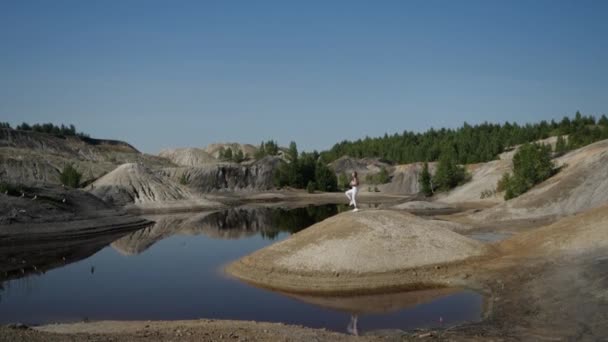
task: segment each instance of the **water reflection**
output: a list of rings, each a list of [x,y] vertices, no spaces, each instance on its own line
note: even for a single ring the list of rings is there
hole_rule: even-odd
[[[467,317],[472,314],[468,311],[473,311],[473,317],[481,305],[482,297],[475,292],[454,288],[438,288],[432,289],[382,294],[347,296],[319,296],[282,293],[284,295],[312,305],[336,311],[348,313],[350,317],[346,330],[349,334],[358,335],[360,331],[358,324],[361,317],[363,321],[372,320],[376,317],[398,316],[399,312],[411,310],[417,307],[422,307],[426,305],[437,307],[435,314],[438,318],[432,322],[442,326],[445,317],[454,321],[462,318],[464,313]],[[455,314],[449,304],[454,299],[477,304],[472,306],[468,304]],[[370,326],[375,326],[375,322],[370,322]]]
[[[4,241],[0,242],[0,281],[22,278],[32,274],[44,274],[49,270],[85,259],[93,255],[112,242],[130,233],[128,231],[85,238],[76,238],[72,239],[63,237],[61,239],[36,241],[22,241],[18,243],[10,241]],[[94,268],[93,266],[90,273],[94,273]]]
[[[153,226],[135,232],[111,244],[116,250],[125,255],[132,255],[141,253],[157,242],[173,235],[203,235],[216,239],[240,239],[258,235],[266,239],[274,240],[280,232],[294,233],[347,209],[347,206],[330,205],[293,208],[241,207],[215,212],[192,213],[146,216],[150,220],[156,222]]]
[[[226,211],[149,217],[156,221],[155,225],[134,232],[102,236],[86,240],[67,240],[14,245],[9,243],[0,244],[0,323],[19,322],[30,324],[79,321],[83,319],[100,320],[160,320],[210,318],[283,322],[358,334],[375,329],[409,329],[437,324],[439,315],[445,317],[449,322],[479,319],[481,311],[481,300],[479,295],[456,292],[401,294],[349,297],[318,297],[286,295],[256,288],[218,274],[221,266],[253,252],[304,228],[348,208],[332,205],[291,209],[267,208],[236,208]]]

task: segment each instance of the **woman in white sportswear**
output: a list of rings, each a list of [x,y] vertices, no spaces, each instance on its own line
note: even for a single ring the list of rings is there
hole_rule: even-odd
[[[354,207],[353,211],[357,211],[359,210],[357,206],[356,200],[356,196],[358,192],[359,181],[358,179],[357,172],[353,170],[351,177],[352,177],[350,183],[351,189],[345,192],[345,194],[350,201],[349,205]]]

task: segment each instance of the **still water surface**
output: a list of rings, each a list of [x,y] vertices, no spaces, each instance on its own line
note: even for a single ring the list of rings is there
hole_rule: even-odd
[[[356,319],[359,333],[379,329],[406,329],[446,325],[478,320],[481,315],[483,297],[471,291],[446,290],[345,298],[329,298],[288,296],[248,285],[224,275],[221,270],[223,265],[268,245],[286,238],[291,234],[344,209],[333,205],[288,210],[263,208],[249,209],[233,209],[221,212],[149,217],[157,222],[154,226],[124,236],[81,260],[63,265],[45,272],[3,282],[0,291],[0,323],[17,322],[36,324],[90,320],[162,320],[206,318],[269,321],[297,324],[346,332],[349,325]]]

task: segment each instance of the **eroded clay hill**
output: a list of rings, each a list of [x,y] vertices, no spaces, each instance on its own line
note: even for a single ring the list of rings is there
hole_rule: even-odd
[[[234,163],[217,163],[194,167],[165,168],[160,171],[163,175],[176,182],[181,180],[185,180],[186,186],[196,192],[203,193],[218,191],[253,190],[268,190],[274,187],[274,170],[278,167],[280,158],[268,156],[247,165]]]
[[[388,281],[377,276],[383,274],[397,274],[403,271],[452,263],[489,253],[489,247],[477,241],[467,238],[437,224],[432,220],[423,219],[410,214],[387,210],[366,210],[355,213],[346,212],[327,219],[291,236],[285,240],[258,251],[235,262],[227,268],[228,272],[242,279],[262,286],[284,290],[290,292],[322,292],[349,291],[399,286],[411,281],[408,277],[392,278]]]
[[[135,162],[152,167],[165,167],[173,165],[168,160],[150,155],[143,154],[127,143],[120,141],[85,138],[74,136],[58,136],[42,133],[9,129],[0,129],[0,180],[12,183],[31,184],[60,184],[59,177],[61,171],[65,165],[72,164],[83,174],[83,183],[88,183],[124,163]]]
[[[194,196],[188,189],[166,177],[163,176],[144,166],[139,164],[130,163],[121,165],[111,172],[94,182],[88,189],[94,194],[105,201],[116,205],[123,206],[134,204],[137,208],[147,209],[175,207],[194,207],[198,206],[211,207],[220,205],[207,200],[199,196]]]

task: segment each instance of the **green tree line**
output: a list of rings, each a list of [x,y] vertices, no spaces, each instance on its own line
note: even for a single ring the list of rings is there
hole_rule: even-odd
[[[354,141],[343,141],[334,145],[330,150],[321,153],[322,159],[328,163],[346,155],[357,158],[372,157],[385,159],[397,163],[404,163],[438,161],[444,150],[451,149],[456,163],[465,164],[490,161],[496,159],[498,155],[513,146],[558,135],[568,135],[568,149],[577,148],[602,139],[608,139],[608,118],[603,114],[598,120],[593,116],[585,116],[578,111],[573,118],[565,117],[560,121],[542,121],[538,123],[521,125],[508,122],[501,124],[482,123],[474,126],[464,123],[462,127],[455,129],[431,129],[423,133],[416,133],[409,131],[391,135],[386,134],[382,137],[372,138],[368,137]]]
[[[78,132],[73,124],[67,125],[67,126],[63,124],[59,125],[55,125],[51,123],[35,124],[31,125],[24,122],[14,128],[17,130],[28,131],[51,134],[59,136],[69,136],[90,137],[89,135],[82,132]],[[11,124],[4,122],[0,124],[0,128],[11,128]]]

